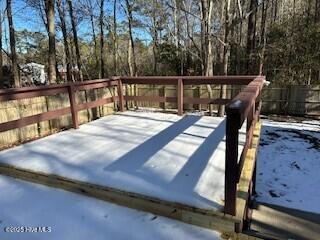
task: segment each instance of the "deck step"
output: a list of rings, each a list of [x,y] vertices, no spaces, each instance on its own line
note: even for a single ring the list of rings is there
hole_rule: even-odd
[[[308,212],[298,210],[270,204],[259,202],[261,203],[254,203],[252,213],[252,221],[251,221],[249,233],[256,236],[262,237],[266,239],[302,239],[320,239],[320,214],[316,214]]]

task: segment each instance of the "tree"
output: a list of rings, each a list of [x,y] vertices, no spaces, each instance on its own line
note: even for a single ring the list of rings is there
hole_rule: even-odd
[[[104,43],[104,0],[100,0],[100,14],[99,18],[100,30],[100,76],[98,77],[103,78],[105,77],[105,67],[104,58],[105,54]]]
[[[66,24],[65,17],[65,13],[64,9],[62,5],[62,1],[61,0],[57,0],[56,2],[59,15],[61,28],[63,36],[64,44],[64,48],[66,59],[67,81],[68,79],[69,83],[71,81],[73,81],[72,70],[72,66],[70,50],[68,41],[68,37]]]
[[[3,75],[3,62],[2,47],[2,11],[0,8],[0,88],[3,88],[4,84]]]
[[[45,7],[47,22],[47,28],[49,40],[49,44],[48,65],[48,78],[50,83],[55,83],[56,81],[56,59],[55,32],[55,17],[54,4],[54,0],[45,0]]]
[[[133,36],[132,23],[133,25],[133,2],[132,4],[129,0],[125,0],[126,6],[125,10],[126,12],[128,23],[128,33],[129,37],[128,50],[128,60],[129,70],[130,76],[136,76],[137,74],[136,56],[135,53],[135,46]]]
[[[28,31],[25,29],[21,31],[15,31],[16,43],[16,52],[19,57],[19,62],[22,64],[31,62],[35,62],[41,64],[47,64],[48,60],[48,39],[46,35],[40,32],[36,32]]]
[[[213,75],[213,58],[212,47],[211,28],[212,21],[213,1],[211,0],[201,0],[200,6],[201,12],[201,43],[202,65],[202,69],[203,75],[208,76]]]
[[[255,18],[257,6],[257,0],[250,0],[250,6],[249,11],[251,12],[248,19],[247,38],[247,52],[246,50],[247,58],[247,73],[250,74],[254,74],[254,69],[253,64],[254,66],[253,57],[253,52],[255,48],[255,43],[256,27],[256,23]]]
[[[230,20],[230,8],[231,0],[225,0],[225,6],[224,15],[225,13],[224,19],[225,17],[224,26],[224,35],[223,54],[223,73],[224,75],[228,75],[229,52],[230,50],[229,38]],[[226,85],[222,85],[220,91],[220,98],[225,99],[227,94],[226,93]],[[218,116],[223,117],[225,112],[225,106],[223,105],[219,105],[218,114]]]
[[[180,75],[183,75],[184,73],[184,61],[183,50],[181,46],[180,46],[181,22],[181,0],[174,0],[175,7],[174,10],[174,36],[176,51],[176,55],[180,55],[179,59],[180,61]]]
[[[259,75],[263,75],[264,63],[265,54],[266,42],[266,31],[267,17],[269,2],[269,0],[265,0],[267,1],[263,1],[262,6],[261,20],[261,24],[260,31],[261,31],[260,36],[260,42],[259,46],[261,50],[260,49],[259,58],[260,59],[259,66]]]
[[[200,6],[201,12],[201,44],[202,74],[206,76],[212,76],[213,74],[213,58],[212,45],[211,30],[212,18],[213,4],[213,0],[201,0]],[[207,85],[207,87],[209,98],[212,98],[213,94],[212,90],[210,85]],[[213,110],[212,105],[209,105],[210,116],[211,115]]]
[[[17,61],[16,46],[15,30],[14,29],[12,14],[12,4],[11,0],[7,0],[6,2],[7,6],[7,14],[9,26],[10,44],[11,53],[12,71],[14,83],[15,88],[20,86],[19,74]]]
[[[297,83],[309,84],[320,82],[317,52],[318,42],[314,41],[320,24],[320,0],[233,0],[135,0],[113,0],[109,2],[102,0],[81,0],[77,1],[67,0],[24,0],[37,11],[45,24],[49,40],[30,30],[15,32],[16,44],[16,53],[19,63],[34,61],[47,64],[50,78],[58,64],[66,64],[69,73],[74,61],[82,73],[89,73],[96,77],[106,77],[110,74],[119,75],[192,75],[223,75],[265,74],[274,84]],[[49,2],[56,3],[60,33],[55,36],[52,27],[53,21],[49,21]],[[225,98],[225,89],[222,85],[220,98]],[[208,84],[209,97],[212,97],[212,90]],[[223,115],[223,107],[221,107],[218,115]],[[56,50],[53,49],[56,36]],[[45,62],[44,57],[50,57],[50,65],[48,58]],[[80,22],[84,27],[80,29]],[[295,52],[299,51],[299,58]],[[49,50],[49,54],[44,52]]]
[[[83,81],[82,67],[81,60],[80,50],[78,40],[78,35],[76,26],[76,22],[75,17],[73,11],[73,7],[72,0],[67,0],[69,8],[69,13],[71,21],[73,36],[73,40],[75,45],[76,57],[77,66],[78,68],[80,81]]]
[[[117,0],[114,0],[113,9],[113,29],[112,33],[113,51],[113,61],[114,75],[118,75],[118,67],[117,63],[118,59],[117,55],[118,50],[117,37]]]

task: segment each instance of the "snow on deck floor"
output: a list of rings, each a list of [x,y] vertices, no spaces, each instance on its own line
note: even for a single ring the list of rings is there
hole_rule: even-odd
[[[205,209],[222,210],[224,197],[225,145],[225,119],[223,118],[189,115],[183,117],[172,114],[138,111],[133,112],[128,111],[120,114],[111,115],[83,125],[79,129],[62,132],[7,150],[0,152],[0,161],[23,168],[63,176],[74,179],[116,188],[123,190],[139,193],[162,199],[186,204]],[[240,132],[240,152],[245,139],[244,129]]]
[[[0,210],[0,239],[13,239],[17,240],[22,239],[73,239],[82,240],[93,239],[97,240],[102,239],[140,239],[214,239],[220,239],[218,232],[190,225],[148,213],[134,210],[122,207],[95,199],[35,184],[13,179],[8,177],[0,176],[0,205],[2,206]],[[46,227],[52,232],[34,233],[13,233],[4,231],[5,227]]]
[[[258,195],[257,200],[259,201],[316,213],[320,213],[320,121],[316,121],[301,123],[292,123],[276,122],[264,120],[263,124],[258,156],[257,169],[257,185],[256,189]]]

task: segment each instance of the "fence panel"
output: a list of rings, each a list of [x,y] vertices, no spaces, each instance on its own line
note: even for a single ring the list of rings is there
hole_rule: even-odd
[[[71,106],[70,105],[67,92],[55,95],[31,98],[19,100],[4,101],[0,103],[0,123],[2,123],[50,111]],[[68,115],[47,121],[44,121],[30,125],[24,127],[3,132],[0,133],[0,150],[18,142],[24,142],[36,138],[48,135],[65,128],[70,128],[72,125],[71,115]],[[80,124],[88,122],[100,116],[104,116],[114,112],[114,103],[110,103],[96,108],[79,111],[78,114],[78,119]],[[82,103],[89,102],[94,100],[111,97],[110,91],[106,88],[98,89],[76,92],[76,103]]]
[[[263,102],[261,114],[295,115],[300,116],[313,116],[320,117],[320,86],[299,86],[275,87],[265,87],[262,92],[262,98]],[[137,85],[137,95],[142,96],[157,96],[176,97],[176,86],[165,86]],[[184,86],[184,97],[197,97],[208,98],[208,91],[205,85],[199,86]],[[176,103],[162,103],[138,102],[136,106],[145,107],[150,107],[168,109],[177,109]],[[233,87],[227,86],[227,98],[232,99],[242,88],[238,86]],[[211,86],[213,95],[213,98],[219,98],[220,90],[220,86]],[[199,110],[199,104],[184,104],[184,108],[187,110]],[[201,110],[208,110],[207,104],[201,104]],[[132,96],[134,95],[134,91],[129,91],[125,94]],[[213,110],[217,110],[218,106],[213,105]],[[134,105],[131,101],[129,107]],[[134,88],[133,85],[129,88]]]

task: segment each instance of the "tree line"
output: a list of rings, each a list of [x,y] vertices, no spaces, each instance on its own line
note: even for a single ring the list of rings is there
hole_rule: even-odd
[[[269,81],[276,85],[296,84],[307,85],[320,83],[320,0],[81,0],[77,1],[67,0],[22,0],[28,8],[37,13],[45,28],[45,32],[35,32],[31,29],[15,30],[12,6],[14,0],[6,0],[5,8],[0,10],[0,46],[3,51],[0,55],[1,67],[4,54],[10,59],[12,82],[12,86],[21,87],[19,66],[24,63],[35,62],[44,64],[47,68],[49,84],[64,81],[82,81],[87,79],[104,78],[114,75],[206,75],[266,75]],[[9,41],[10,49],[4,49],[3,45],[4,23],[8,23]],[[3,68],[0,68],[0,79],[3,79]],[[61,67],[65,71],[66,77],[61,76]]]

